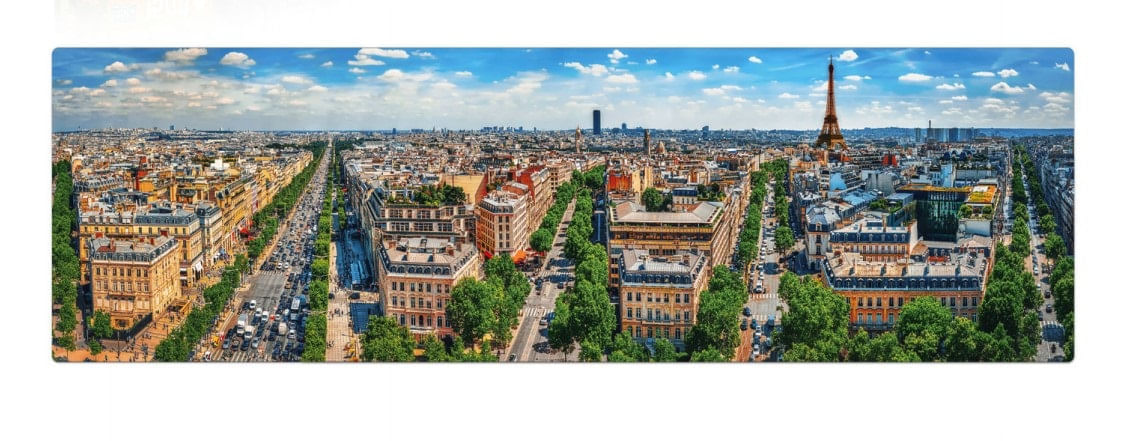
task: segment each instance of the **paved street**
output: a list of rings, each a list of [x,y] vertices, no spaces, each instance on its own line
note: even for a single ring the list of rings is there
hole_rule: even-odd
[[[750,309],[752,315],[748,317],[743,315],[742,320],[750,320],[750,325],[742,334],[742,341],[735,353],[734,361],[748,361],[752,348],[752,344],[756,329],[761,328],[763,344],[767,335],[766,321],[771,314],[779,325],[781,312],[777,309],[785,307],[778,297],[779,279],[784,270],[777,262],[780,256],[775,250],[773,235],[777,225],[777,220],[769,206],[774,197],[772,181],[768,185],[770,190],[762,207],[762,224],[757,245],[757,260],[751,265],[748,286],[750,297],[745,306]],[[759,360],[765,360],[767,353],[763,345]],[[762,286],[762,293],[757,293],[756,288],[760,279]]]
[[[1050,286],[1048,286],[1048,277],[1052,268],[1049,264],[1044,251],[1043,245],[1045,232],[1039,230],[1035,205],[1030,196],[1027,204],[1029,228],[1032,238],[1030,246],[1032,255],[1026,259],[1025,264],[1026,268],[1033,273],[1044,301],[1036,310],[1041,320],[1041,331],[1043,339],[1037,347],[1036,361],[1063,361],[1062,345],[1065,341],[1065,329],[1057,320],[1054,308],[1054,299],[1051,295]],[[1030,185],[1025,175],[1025,191],[1030,195]]]
[[[557,287],[559,282],[566,286],[574,281],[573,262],[563,256],[563,248],[565,240],[565,230],[571,222],[575,201],[570,203],[562,217],[553,246],[547,254],[546,265],[535,274],[532,290],[520,315],[520,324],[509,349],[503,353],[502,360],[506,361],[512,353],[518,361],[562,361],[564,357],[560,352],[554,351],[548,347],[547,327],[540,324],[541,319],[554,309],[556,297],[565,290]],[[573,351],[570,355],[569,361],[575,361],[579,352]],[[537,277],[545,279],[540,288],[536,282]]]
[[[238,344],[243,342],[243,338],[236,336],[231,337],[231,348],[225,349],[209,347],[217,361],[265,361],[293,359],[301,355],[301,343],[304,339],[303,316],[291,321],[290,314],[292,300],[304,294],[309,280],[309,266],[312,259],[312,248],[326,187],[325,182],[332,148],[327,148],[317,169],[305,190],[286,220],[280,222],[275,242],[258,262],[261,266],[255,267],[253,275],[247,278],[244,286],[237,290],[214,335],[227,336],[236,325],[240,314],[246,312],[250,318],[254,311],[244,310],[242,306],[254,299],[257,309],[261,309],[269,314],[266,320],[253,327],[255,331],[253,340],[259,343],[258,347],[250,345],[245,349]],[[291,340],[280,332],[274,341],[270,340],[271,331],[285,322],[288,330],[296,330],[296,340]],[[305,307],[295,315],[305,316],[309,312]]]

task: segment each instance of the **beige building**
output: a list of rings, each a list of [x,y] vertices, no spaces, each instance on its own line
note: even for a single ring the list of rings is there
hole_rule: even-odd
[[[630,248],[623,251],[619,258],[621,294],[620,320],[622,329],[637,339],[665,338],[680,346],[696,319],[700,293],[706,288],[710,269],[708,256],[695,249],[677,251],[673,254],[659,255],[659,251],[640,248]]]
[[[104,237],[94,239],[89,242],[90,267],[93,305],[95,310],[110,314],[112,328],[129,329],[147,316],[164,311],[181,293],[178,258],[180,251],[178,241],[168,237],[149,238],[145,241],[121,241]]]
[[[495,255],[507,253],[516,260],[524,259],[525,251],[529,247],[528,204],[528,197],[504,191],[494,191],[480,201],[476,209],[476,244],[484,259],[488,259]]]
[[[408,328],[418,339],[431,332],[443,337],[453,333],[446,317],[445,309],[450,297],[452,287],[461,279],[467,277],[478,278],[481,266],[481,260],[474,246],[468,243],[458,243],[449,240],[421,237],[394,239],[382,243],[377,259],[377,279],[381,294],[381,302],[385,307],[385,314]]]

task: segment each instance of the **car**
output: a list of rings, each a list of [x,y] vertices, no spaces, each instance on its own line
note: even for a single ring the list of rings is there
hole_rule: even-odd
[[[513,354],[513,353],[509,355],[508,360],[508,361],[512,362],[516,360],[516,354]]]
[[[542,326],[547,326],[548,324],[548,323],[547,319],[543,317],[539,322],[539,325]]]
[[[743,319],[740,325],[740,329],[743,331],[747,330],[748,328],[748,320],[744,319]]]
[[[1045,312],[1050,313],[1052,313],[1053,309],[1053,307],[1051,304],[1047,304],[1045,308]]]
[[[760,355],[760,346],[758,346],[754,345],[752,349],[752,356],[756,357]]]
[[[244,339],[241,345],[240,346],[240,351],[247,351],[250,345],[250,340]]]
[[[558,282],[556,286],[557,288],[557,289],[561,290],[564,289],[564,283],[562,282]]]
[[[222,344],[222,349],[224,350],[228,350],[231,346],[231,340],[229,339],[224,339],[223,343]]]
[[[1051,298],[1051,294],[1050,290],[1044,292],[1044,297],[1047,298]]]
[[[758,283],[755,288],[755,293],[759,293],[759,294],[764,292],[764,290],[763,286],[759,283]]]
[[[748,317],[752,315],[752,311],[751,310],[748,306],[743,309],[743,316],[744,314],[747,318]]]

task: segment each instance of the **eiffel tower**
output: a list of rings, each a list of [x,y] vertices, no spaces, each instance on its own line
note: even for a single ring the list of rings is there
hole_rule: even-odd
[[[834,86],[834,68],[831,57],[829,57],[828,74],[828,86],[826,102],[826,110],[823,125],[815,144],[817,148],[824,144],[831,150],[838,144],[841,148],[847,148],[839,127],[835,109]]]

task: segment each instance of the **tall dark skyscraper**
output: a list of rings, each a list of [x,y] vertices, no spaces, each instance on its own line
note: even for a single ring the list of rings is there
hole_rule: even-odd
[[[917,143],[921,143],[922,141],[922,130],[919,126],[919,128],[915,128],[914,132],[915,134],[915,142]]]
[[[621,129],[622,131],[626,131],[627,130],[627,126],[626,122],[621,124]]]
[[[601,115],[599,110],[593,110],[593,135],[601,135]]]

